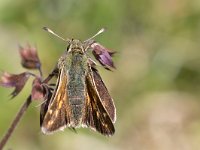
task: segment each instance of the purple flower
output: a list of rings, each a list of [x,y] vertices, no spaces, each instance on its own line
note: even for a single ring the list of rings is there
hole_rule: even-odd
[[[24,68],[31,69],[40,69],[41,65],[37,52],[36,48],[32,47],[30,47],[29,45],[26,47],[21,47],[20,45],[19,50],[21,58],[21,63]]]
[[[107,69],[110,70],[110,68],[108,67],[115,68],[114,64],[112,60],[112,57],[115,52],[111,52],[106,48],[101,45],[101,44],[94,42],[95,43],[91,44],[91,47],[93,51],[92,52],[94,56],[99,62],[99,63]]]
[[[24,72],[20,74],[10,74],[6,72],[4,72],[0,77],[0,86],[11,88],[13,87],[15,88],[13,92],[11,93],[12,97],[12,98],[16,96],[20,93],[27,81],[30,76],[30,73],[28,72]]]

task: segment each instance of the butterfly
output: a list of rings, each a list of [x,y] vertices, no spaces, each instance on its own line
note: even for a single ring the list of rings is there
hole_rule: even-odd
[[[110,95],[98,71],[94,62],[87,54],[88,49],[92,48],[92,45],[96,42],[92,40],[97,34],[89,39],[83,42],[79,40],[75,39],[67,39],[68,46],[66,51],[60,58],[58,62],[54,71],[56,76],[58,77],[55,88],[48,93],[50,93],[46,100],[41,107],[40,121],[41,129],[44,134],[50,134],[56,131],[63,130],[67,127],[74,129],[81,127],[90,128],[106,136],[110,136],[114,134],[115,131],[114,124],[116,120],[116,109],[113,100]],[[49,28],[45,28],[48,32],[53,33]]]

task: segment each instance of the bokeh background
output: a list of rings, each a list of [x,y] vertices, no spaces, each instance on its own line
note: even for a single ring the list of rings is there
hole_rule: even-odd
[[[199,98],[200,86],[200,0],[153,0],[149,1],[143,0],[86,0],[19,0],[15,1],[9,0],[0,0],[0,69],[13,73],[19,73],[25,70],[20,66],[20,59],[18,51],[18,45],[26,46],[28,44],[37,47],[42,66],[45,76],[51,71],[59,57],[66,48],[66,44],[62,41],[42,30],[43,25],[49,27],[64,37],[72,38],[72,37],[84,40],[94,34],[102,27],[106,27],[107,31],[96,38],[101,44],[117,52],[114,59],[117,69],[111,72],[107,71],[101,67],[98,67],[102,77],[110,92],[115,102],[117,109],[116,133],[112,138],[104,137],[88,129],[78,129],[77,134],[67,129],[63,132],[58,132],[49,136],[44,135],[40,132],[39,121],[39,106],[41,101],[33,102],[19,124],[11,138],[4,149],[23,150],[47,150],[51,149],[88,150],[98,149],[113,150],[200,150],[200,102]],[[9,94],[13,91],[10,89],[0,88],[0,138],[5,133],[16,113],[29,94],[32,81],[30,80],[21,93],[14,100],[9,100]]]

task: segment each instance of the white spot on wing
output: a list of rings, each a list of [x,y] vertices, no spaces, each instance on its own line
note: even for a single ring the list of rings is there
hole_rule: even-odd
[[[66,126],[67,125],[62,126],[59,128],[53,131],[50,131],[46,128],[45,127],[41,127],[41,129],[42,133],[49,135],[55,133],[53,132],[61,131],[65,131],[63,130],[67,127]]]

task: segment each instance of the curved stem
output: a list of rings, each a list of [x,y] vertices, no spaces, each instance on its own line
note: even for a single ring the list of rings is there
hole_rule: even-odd
[[[25,112],[31,103],[31,95],[30,95],[21,107],[19,111],[14,119],[6,133],[3,137],[0,142],[0,150],[2,150],[5,145],[12,134],[17,125]]]

